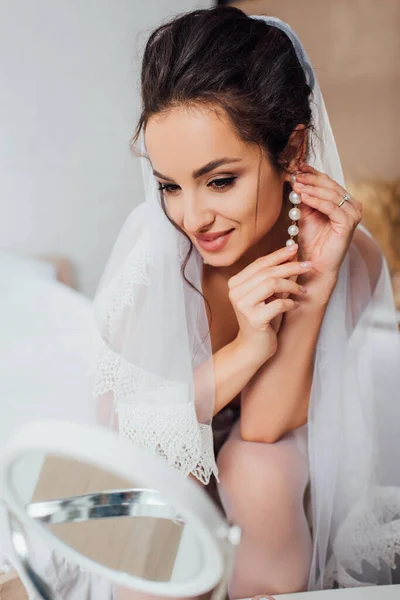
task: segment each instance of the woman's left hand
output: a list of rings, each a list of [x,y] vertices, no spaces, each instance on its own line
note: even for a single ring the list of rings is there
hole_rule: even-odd
[[[353,234],[362,217],[361,203],[353,198],[344,202],[341,207],[338,206],[347,191],[327,175],[318,171],[305,163],[296,174],[296,181],[293,185],[293,189],[301,195],[302,204],[299,205],[301,216],[299,227],[299,243],[302,259],[313,263],[313,277],[333,279],[337,278],[339,269],[351,242]]]

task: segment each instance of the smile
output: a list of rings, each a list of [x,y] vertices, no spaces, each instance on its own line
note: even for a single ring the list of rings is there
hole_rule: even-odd
[[[225,247],[229,240],[234,229],[225,232],[221,232],[214,234],[207,234],[196,236],[197,241],[200,247],[204,250],[208,252],[212,252],[221,251]]]

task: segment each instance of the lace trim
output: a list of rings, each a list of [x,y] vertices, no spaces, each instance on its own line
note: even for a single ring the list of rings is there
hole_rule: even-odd
[[[365,563],[367,563],[379,571],[384,563],[392,570],[396,570],[396,557],[400,555],[400,489],[395,487],[381,487],[376,489],[373,502],[360,502],[349,514],[347,518],[340,527],[334,542],[332,555],[327,564],[323,578],[323,586],[329,588],[336,582],[342,587],[349,587],[371,585],[375,582],[365,582],[365,577],[357,578],[357,574],[362,575],[364,571]]]
[[[154,392],[161,388],[176,388],[177,384],[147,371],[134,364],[127,361],[117,353],[110,349],[102,339],[99,344],[94,370],[95,376],[94,395],[99,396],[111,391],[114,395],[115,401],[119,401],[140,393],[143,402],[143,393],[151,391]],[[163,402],[165,403],[165,395]]]
[[[98,353],[95,374],[94,396],[99,396],[112,391],[115,402],[115,409],[119,417],[119,426],[121,435],[167,459],[168,463],[187,475],[191,473],[204,484],[208,484],[212,473],[218,480],[218,471],[215,460],[213,445],[212,426],[198,423],[194,402],[187,401],[191,393],[186,384],[165,379],[128,362],[102,342]]]
[[[164,457],[170,466],[174,467],[186,476],[192,474],[205,485],[209,483],[212,473],[218,478],[218,470],[214,459],[212,426],[198,423],[193,404],[188,403],[171,406],[161,406],[153,407],[144,405],[136,406],[121,402],[116,405],[119,421],[119,429],[122,436],[160,456]]]
[[[134,296],[134,288],[139,285],[149,286],[149,277],[148,270],[155,260],[152,252],[148,233],[143,233],[119,270],[116,275],[102,291],[98,295],[95,299],[93,304],[96,320],[100,331],[105,340],[109,340],[114,328],[116,320],[124,308],[133,305]]]
[[[133,306],[135,295],[135,286],[150,286],[149,269],[154,263],[154,255],[150,241],[149,231],[145,230],[141,235],[115,276],[104,289],[100,291],[94,301],[93,305],[97,324],[104,339],[109,340],[114,330],[115,325],[123,309],[129,306]],[[183,235],[179,234],[177,241],[177,255],[181,262],[185,259],[190,248],[190,244]]]

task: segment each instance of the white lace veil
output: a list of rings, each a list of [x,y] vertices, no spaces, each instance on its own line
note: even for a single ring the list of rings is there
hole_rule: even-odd
[[[309,581],[309,589],[392,583],[396,557],[400,547],[400,445],[397,429],[400,423],[400,343],[387,265],[374,241],[360,225],[341,268],[338,281],[327,310],[317,344],[309,413],[308,442],[314,549]],[[211,349],[204,300],[198,292],[202,287],[202,259],[194,248],[184,272],[192,287],[183,280],[181,266],[188,249],[187,240],[168,221],[160,205],[159,191],[148,158],[142,158],[145,201],[132,212],[119,237],[99,286],[95,302],[95,314],[102,338],[96,369],[96,394],[99,398],[99,418],[102,423],[116,428],[135,443],[162,455],[186,476],[193,473],[205,484],[216,471],[211,424],[214,402],[214,380]],[[318,82],[302,43],[291,28],[277,18],[258,17],[286,33],[291,40],[313,91],[312,110],[314,129],[308,162],[345,187],[339,156]],[[141,149],[146,153],[142,134]]]

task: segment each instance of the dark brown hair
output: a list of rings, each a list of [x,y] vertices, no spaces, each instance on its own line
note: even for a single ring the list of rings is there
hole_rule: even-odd
[[[141,79],[142,110],[132,142],[133,147],[150,116],[164,112],[175,106],[197,104],[218,105],[224,109],[238,134],[245,142],[259,144],[265,150],[273,165],[279,170],[285,169],[290,160],[295,158],[298,148],[295,144],[288,148],[289,137],[297,125],[311,126],[310,89],[307,83],[305,74],[290,40],[284,32],[260,19],[252,19],[240,10],[231,6],[219,6],[214,8],[195,10],[176,17],[160,26],[150,35],[145,48],[142,64]]]
[[[151,116],[165,112],[176,106],[189,106],[203,104],[222,108],[229,118],[239,137],[248,143],[258,144],[264,151],[275,168],[280,172],[286,170],[291,160],[297,157],[304,140],[304,131],[299,131],[294,143],[287,144],[296,126],[302,124],[306,130],[311,127],[310,88],[291,41],[284,32],[260,19],[252,19],[236,7],[228,6],[218,6],[210,9],[201,9],[182,14],[163,24],[152,32],[146,44],[142,64],[141,83],[142,110],[131,145],[132,149]],[[183,274],[192,250],[192,246],[183,266]]]

